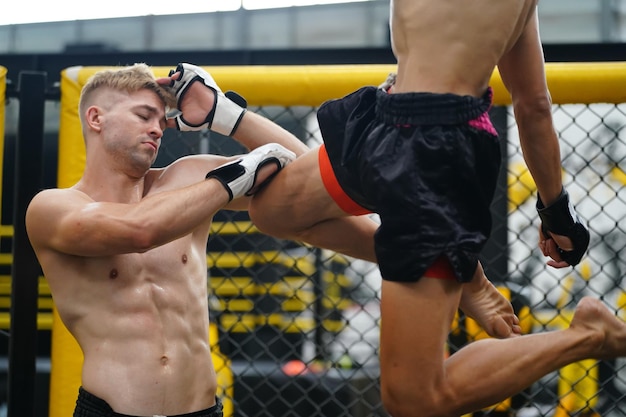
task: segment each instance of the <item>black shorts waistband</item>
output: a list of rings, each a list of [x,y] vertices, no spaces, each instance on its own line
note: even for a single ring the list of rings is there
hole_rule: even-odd
[[[446,93],[442,94],[421,92],[417,93],[410,93],[390,94],[380,88],[376,91],[376,115],[385,123],[404,125],[450,125],[466,123],[479,117],[488,111],[491,106],[493,93],[491,88],[488,88],[482,97],[464,96]]]
[[[87,391],[83,388],[79,386],[79,393],[74,414],[74,417],[90,417],[94,416],[113,417],[136,417],[128,415],[114,412],[107,402],[93,394]],[[219,398],[216,398],[216,404],[208,409],[200,411],[172,416],[168,417],[223,417],[223,406]]]

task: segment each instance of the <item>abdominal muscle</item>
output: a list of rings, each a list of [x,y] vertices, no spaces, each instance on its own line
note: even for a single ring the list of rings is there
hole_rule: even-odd
[[[198,331],[186,335],[182,334],[166,336],[156,327],[152,327],[153,335],[139,329],[138,334],[121,339],[109,338],[103,343],[95,345],[83,342],[83,346],[87,346],[83,371],[83,387],[91,393],[105,400],[118,413],[134,415],[170,415],[188,413],[205,409],[214,404],[216,385],[215,376],[211,361],[210,350],[206,335]]]
[[[82,307],[65,315],[64,319],[69,329],[76,337],[83,350],[84,358],[82,385],[85,390],[103,399],[118,413],[133,415],[171,415],[188,413],[208,408],[215,403],[216,379],[212,363],[208,338],[208,312],[206,284],[206,263],[200,255],[194,257],[185,245],[178,247],[174,241],[168,245],[170,250],[157,249],[141,254],[128,254],[101,261],[101,263],[120,266],[115,279],[92,281],[83,288],[82,300],[88,300]],[[96,268],[102,272],[102,264]],[[181,257],[186,261],[181,265]]]

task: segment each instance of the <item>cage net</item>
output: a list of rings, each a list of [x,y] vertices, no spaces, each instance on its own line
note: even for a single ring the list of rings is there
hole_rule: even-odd
[[[221,211],[216,215],[207,249],[211,319],[217,328],[218,341],[214,344],[224,362],[216,365],[237,416],[386,416],[380,401],[378,359],[380,313],[379,308],[381,278],[376,265],[292,241],[284,241],[260,233],[245,212]],[[561,145],[564,184],[578,212],[591,229],[591,243],[587,255],[577,268],[551,269],[537,246],[539,222],[535,207],[537,191],[523,161],[518,133],[510,107],[494,107],[491,113],[507,154],[493,208],[494,229],[492,238],[481,259],[490,278],[511,301],[526,333],[554,330],[567,326],[577,302],[586,294],[601,298],[625,320],[626,294],[622,280],[625,260],[622,255],[626,244],[626,152],[625,135],[626,109],[623,105],[595,104],[587,105],[554,105],[554,118]],[[543,378],[518,395],[475,414],[517,416],[625,416],[626,368],[623,360],[607,361],[590,360],[575,363]],[[198,153],[234,154],[245,151],[234,140],[209,132],[169,132],[165,136],[157,165],[166,164],[183,155]],[[312,147],[321,141],[314,107],[271,107],[251,108],[284,127]],[[451,356],[466,344],[486,336],[475,322],[459,313],[450,331],[447,350]]]

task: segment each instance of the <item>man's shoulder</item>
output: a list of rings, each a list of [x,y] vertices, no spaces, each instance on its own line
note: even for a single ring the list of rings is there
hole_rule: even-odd
[[[31,211],[35,208],[39,207],[44,208],[48,207],[68,204],[72,204],[74,202],[87,202],[91,200],[87,194],[75,188],[49,188],[39,191],[32,199],[27,210]]]
[[[40,190],[34,197],[34,199],[46,199],[69,198],[88,198],[87,194],[75,188],[71,187],[72,188],[51,188]]]

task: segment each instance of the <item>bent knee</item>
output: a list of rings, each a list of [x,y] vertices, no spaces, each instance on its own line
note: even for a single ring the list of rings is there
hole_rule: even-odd
[[[248,212],[252,223],[263,233],[280,238],[284,238],[287,232],[286,223],[277,220],[281,218],[280,214],[272,210],[272,205],[265,204],[261,196],[254,196],[249,205]]]
[[[252,223],[263,233],[281,239],[300,240],[300,230],[296,220],[299,217],[287,206],[275,204],[272,199],[262,195],[255,195],[252,199],[249,205],[248,212]]]

